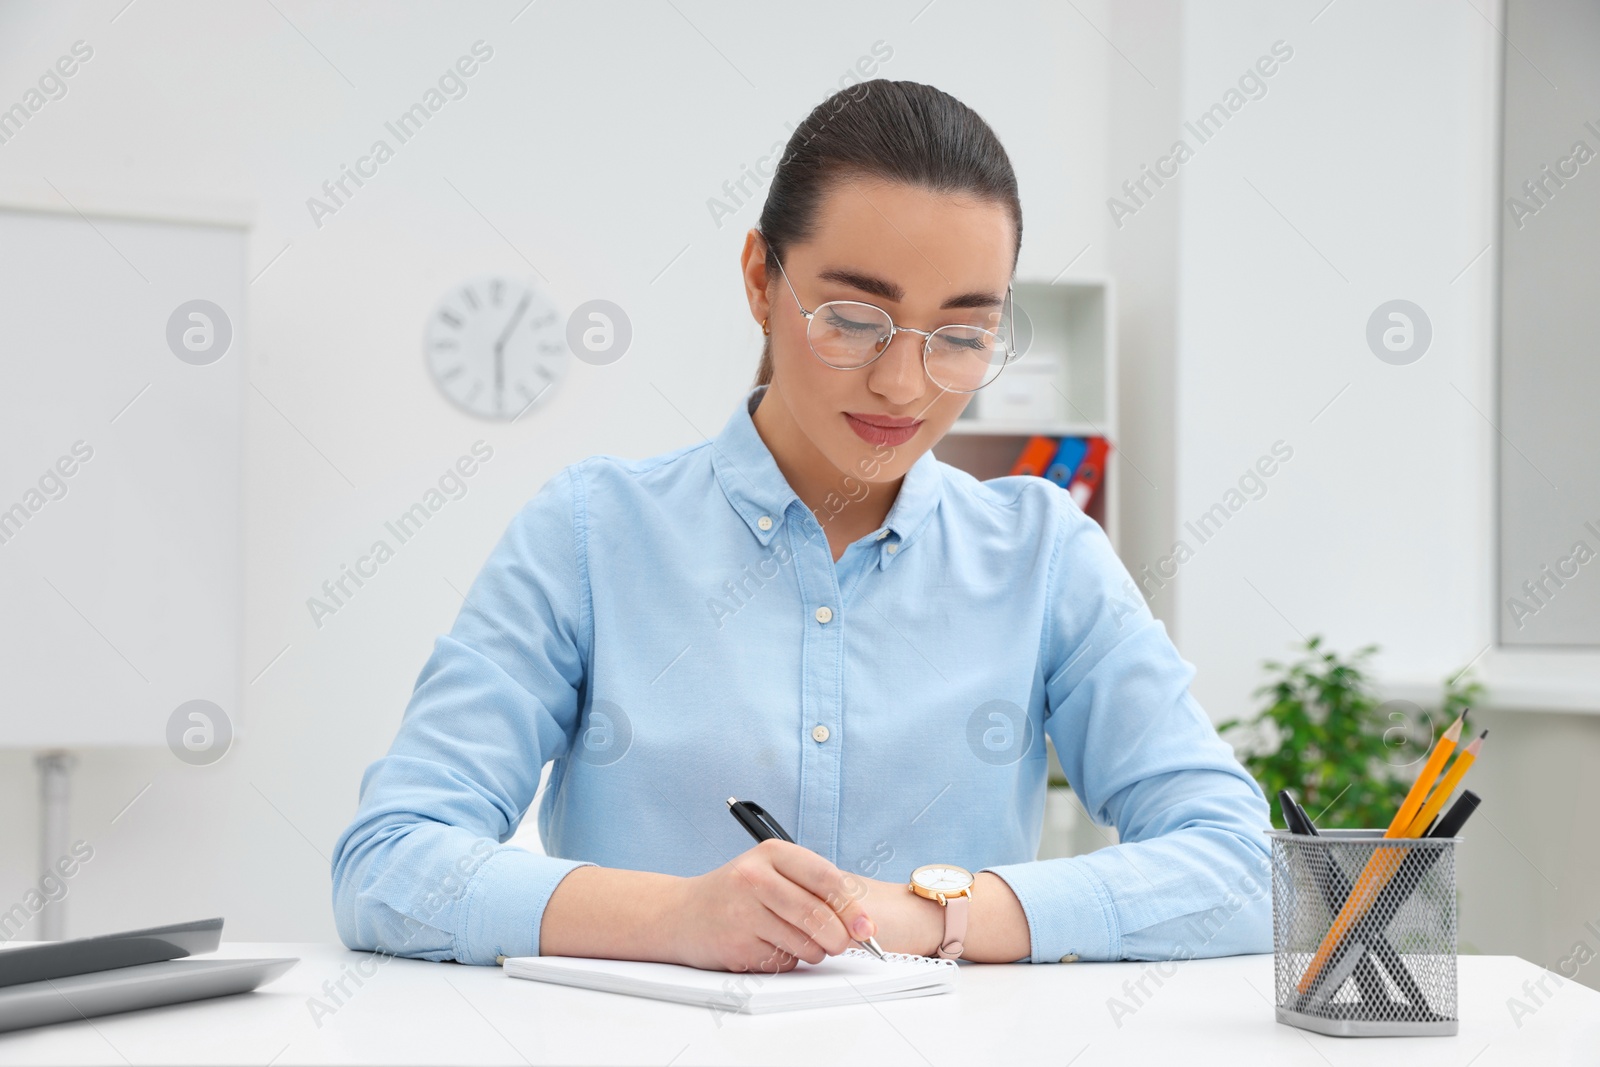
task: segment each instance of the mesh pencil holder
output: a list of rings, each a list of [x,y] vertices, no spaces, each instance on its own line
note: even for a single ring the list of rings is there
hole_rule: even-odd
[[[1384,838],[1378,830],[1329,830],[1316,837],[1271,830],[1276,1021],[1334,1036],[1448,1036],[1458,1033],[1455,847],[1460,838]]]

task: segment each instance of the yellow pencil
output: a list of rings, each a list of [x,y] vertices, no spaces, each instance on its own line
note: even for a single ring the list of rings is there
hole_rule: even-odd
[[[1464,724],[1465,712],[1447,729],[1407,795],[1385,834],[1387,838],[1405,836],[1416,814],[1423,805],[1430,789],[1456,747]]]
[[[1345,902],[1297,985],[1300,994],[1307,993],[1349,928],[1365,914],[1378,892],[1393,874],[1405,853],[1403,849],[1384,848],[1376,850],[1363,869]],[[1464,713],[1447,729],[1402,803],[1384,836],[1388,840],[1405,836],[1445,763],[1457,746],[1465,717]]]
[[[1414,838],[1423,836],[1429,824],[1438,814],[1479,754],[1488,733],[1485,729],[1481,735],[1464,748],[1451,765],[1450,769],[1419,813],[1413,820],[1405,836]]]

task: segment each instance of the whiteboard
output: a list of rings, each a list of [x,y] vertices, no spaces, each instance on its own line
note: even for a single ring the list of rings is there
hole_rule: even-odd
[[[166,746],[169,720],[180,705],[199,698],[213,702],[236,721],[242,697],[242,437],[247,230],[239,227],[0,208],[0,506],[0,747]],[[190,320],[181,360],[167,341],[173,311],[195,299],[220,307],[232,336],[218,359],[219,323],[213,323],[208,351],[204,320]]]

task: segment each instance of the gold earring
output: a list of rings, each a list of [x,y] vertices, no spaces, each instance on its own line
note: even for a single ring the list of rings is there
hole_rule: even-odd
[[[768,327],[768,319],[764,317],[761,324],[764,336],[770,336],[770,331]]]

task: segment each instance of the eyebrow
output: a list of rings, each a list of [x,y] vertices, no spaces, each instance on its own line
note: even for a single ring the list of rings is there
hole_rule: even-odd
[[[843,268],[827,268],[818,275],[824,280],[837,282],[874,295],[891,302],[899,302],[905,297],[904,289],[896,284],[874,276]],[[940,305],[941,309],[983,308],[1000,306],[1003,302],[1002,297],[990,292],[976,290],[950,297]]]

